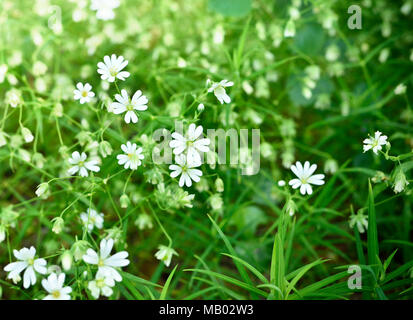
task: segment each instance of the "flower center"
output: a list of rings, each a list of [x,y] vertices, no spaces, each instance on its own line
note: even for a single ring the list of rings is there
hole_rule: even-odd
[[[101,267],[105,266],[104,265],[104,260],[100,258],[98,262],[98,266]]]
[[[302,184],[307,184],[307,178],[301,178],[300,180]]]
[[[187,144],[188,147],[193,145],[193,141],[188,140],[186,144]]]
[[[129,111],[133,111],[134,110],[134,106],[132,104],[128,104],[126,107],[127,110]]]
[[[105,285],[104,279],[99,279],[97,280],[96,281],[96,286],[100,288],[103,288]]]
[[[82,94],[80,94],[84,97],[87,97],[88,93],[87,91],[82,91]]]
[[[84,161],[79,161],[78,165],[79,167],[83,167],[84,165]]]
[[[33,265],[34,263],[34,259],[28,259],[27,263],[30,265]]]
[[[116,69],[115,68],[111,68],[110,67],[109,72],[111,75],[111,76],[116,77],[116,76],[118,73]]]
[[[56,299],[58,299],[59,298],[61,294],[59,290],[56,290],[52,292],[52,296]]]

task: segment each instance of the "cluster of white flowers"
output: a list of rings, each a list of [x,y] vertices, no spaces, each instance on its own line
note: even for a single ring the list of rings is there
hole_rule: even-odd
[[[176,164],[170,165],[169,168],[172,171],[170,175],[174,178],[180,175],[179,184],[181,188],[184,184],[188,187],[192,186],[192,181],[199,182],[202,175],[202,171],[194,168],[201,167],[202,161],[202,153],[209,152],[209,148],[210,140],[207,138],[200,138],[203,133],[203,126],[197,126],[194,124],[190,124],[185,136],[175,131],[172,135],[173,140],[169,144],[175,155],[175,160]]]

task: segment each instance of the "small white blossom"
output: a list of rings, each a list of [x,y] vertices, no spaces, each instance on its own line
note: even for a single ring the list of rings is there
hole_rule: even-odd
[[[34,137],[32,133],[28,128],[24,127],[21,128],[23,137],[26,143],[31,143],[34,139]]]
[[[182,154],[175,157],[175,161],[177,164],[170,165],[169,168],[172,171],[170,175],[173,179],[181,174],[179,181],[179,186],[183,188],[184,184],[189,188],[192,184],[192,180],[196,182],[200,182],[200,176],[202,176],[202,171],[194,168],[199,167],[201,163],[187,163],[185,155]]]
[[[135,225],[137,226],[139,230],[143,230],[146,228],[151,229],[153,228],[153,224],[152,219],[148,214],[144,213],[141,213],[135,221]]]
[[[174,154],[178,155],[186,151],[187,163],[201,163],[201,157],[200,152],[209,152],[210,139],[206,138],[202,138],[203,129],[202,125],[197,127],[195,124],[190,124],[185,136],[184,136],[177,132],[172,133],[172,137],[174,140],[170,141],[169,145],[173,150]]]
[[[4,270],[9,273],[7,277],[9,279],[13,279],[25,270],[23,277],[23,287],[27,289],[28,288],[36,283],[36,275],[35,271],[41,274],[46,274],[47,271],[46,266],[46,260],[41,258],[35,260],[36,249],[31,245],[30,249],[26,248],[22,248],[21,250],[13,250],[13,254],[19,261],[11,263],[5,266]]]
[[[14,88],[6,92],[5,102],[11,106],[13,108],[15,108],[23,103],[23,101],[20,90]]]
[[[128,169],[135,170],[140,166],[142,162],[140,161],[144,159],[144,155],[142,153],[143,149],[140,147],[138,148],[136,144],[128,141],[126,144],[122,144],[121,147],[125,154],[121,154],[117,156],[118,162],[119,165],[123,165],[125,169]]]
[[[378,150],[382,150],[382,146],[387,144],[387,136],[382,135],[381,131],[376,131],[374,137],[372,137],[368,138],[363,141],[363,152],[365,152],[371,149],[372,149],[375,154],[378,154]]]
[[[92,87],[89,83],[86,83],[84,86],[83,84],[79,82],[76,86],[77,89],[74,90],[74,98],[75,100],[79,100],[80,104],[82,104],[90,102],[91,100],[95,95],[95,93],[91,91]]]
[[[230,81],[226,80],[223,80],[217,83],[218,82],[213,82],[208,79],[207,81],[207,85],[210,86],[208,90],[208,93],[213,92],[214,94],[221,104],[225,103],[229,103],[231,102],[231,98],[227,95],[225,88],[226,87],[230,87],[234,85],[234,83]]]
[[[406,91],[406,85],[402,84],[399,84],[395,89],[394,91],[395,95],[400,95],[405,93]]]
[[[95,227],[99,229],[102,229],[104,220],[104,216],[103,213],[99,213],[95,210],[89,208],[84,212],[80,214],[80,218],[85,228],[87,228],[90,233],[94,228]]]
[[[360,233],[364,233],[368,228],[368,217],[361,212],[360,211],[356,214],[358,215],[351,214],[349,222],[350,228],[354,228],[354,226],[357,226],[357,228]]]
[[[58,276],[56,273],[53,273],[49,275],[47,279],[43,279],[42,281],[42,285],[45,290],[49,293],[43,300],[71,300],[70,293],[72,292],[72,288],[70,287],[63,287],[65,279],[65,274],[61,272]]]
[[[122,89],[121,94],[116,94],[114,98],[118,101],[111,104],[114,114],[121,114],[126,112],[124,119],[126,123],[138,123],[138,117],[134,110],[143,111],[147,110],[148,106],[147,107],[148,100],[146,96],[142,94],[141,90],[136,91],[131,100],[126,90]]]
[[[283,180],[279,180],[277,184],[278,184],[278,186],[282,187],[286,185],[286,182]]]
[[[115,283],[114,279],[98,271],[96,275],[95,280],[89,282],[88,287],[88,288],[91,292],[92,296],[96,299],[98,299],[100,295],[102,295],[108,297],[112,295],[113,293],[112,287],[114,287]]]
[[[96,14],[97,19],[108,21],[106,20],[113,20],[115,17],[114,9],[120,6],[120,1],[118,0],[92,0],[90,10],[97,11]]]
[[[114,241],[113,239],[102,239],[100,243],[100,250],[99,254],[95,251],[89,248],[83,258],[86,263],[98,266],[98,272],[100,272],[106,276],[110,277],[119,282],[123,280],[120,274],[115,268],[127,266],[131,262],[127,259],[128,255],[128,252],[124,251],[119,252],[110,257],[110,253],[113,247]]]
[[[303,195],[307,194],[311,195],[313,191],[311,185],[311,184],[316,185],[323,185],[324,183],[323,179],[325,178],[324,174],[319,174],[313,175],[317,167],[316,163],[311,165],[307,160],[302,166],[301,162],[297,161],[296,164],[291,166],[291,169],[298,178],[293,179],[289,181],[289,186],[290,184],[294,190],[300,187],[300,193]]]
[[[126,66],[128,64],[128,60],[124,60],[124,57],[122,56],[117,57],[114,53],[112,56],[104,56],[104,62],[100,62],[97,64],[98,68],[97,72],[101,75],[101,79],[110,82],[114,82],[116,79],[125,80],[125,78],[129,77],[130,73],[126,71],[122,71]]]
[[[97,160],[93,160],[87,161],[87,156],[83,151],[81,155],[80,153],[76,151],[72,153],[72,157],[68,160],[71,165],[74,165],[68,171],[69,175],[73,175],[79,172],[81,177],[87,177],[88,175],[88,171],[99,172],[100,170]]]
[[[158,260],[163,261],[166,266],[169,267],[170,264],[172,259],[173,255],[177,255],[178,257],[178,254],[173,248],[162,245],[161,245],[157,248],[159,249],[155,254],[155,256]]]

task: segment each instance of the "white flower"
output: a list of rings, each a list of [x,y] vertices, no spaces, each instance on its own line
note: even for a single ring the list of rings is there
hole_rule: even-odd
[[[113,9],[118,8],[120,4],[119,0],[92,0],[91,7],[92,10],[97,11],[96,14],[97,19],[104,20],[111,20],[115,18],[115,14],[113,10]]]
[[[125,154],[122,154],[117,156],[119,166],[120,165],[124,165],[124,168],[127,169],[135,170],[142,164],[141,160],[144,159],[144,155],[142,153],[142,148],[140,147],[138,148],[136,144],[128,141],[126,144],[122,144],[121,147]]]
[[[187,150],[187,163],[201,163],[201,158],[199,152],[209,152],[209,148],[210,140],[207,138],[203,138],[199,139],[202,135],[203,131],[203,127],[201,126],[196,127],[196,124],[190,124],[185,137],[177,132],[172,133],[172,137],[174,140],[170,141],[169,145],[173,150],[174,154],[178,155]]]
[[[6,92],[5,102],[11,106],[13,108],[15,108],[23,103],[23,100],[21,95],[21,91],[13,88]]]
[[[279,180],[278,182],[278,186],[282,187],[286,185],[286,182],[283,180]]]
[[[58,276],[56,273],[53,273],[49,275],[47,279],[43,279],[42,281],[42,285],[45,290],[49,293],[43,300],[71,300],[70,293],[72,292],[72,288],[70,287],[63,287],[65,279],[65,274],[61,272]]]
[[[320,174],[312,175],[315,171],[317,167],[316,163],[310,166],[310,164],[307,160],[304,164],[304,166],[302,166],[301,162],[297,161],[296,164],[291,166],[291,169],[298,178],[293,179],[289,181],[289,186],[290,184],[294,190],[300,187],[300,193],[303,195],[307,194],[311,195],[313,191],[311,185],[311,184],[316,185],[323,185],[324,183],[323,179],[325,178],[324,174]]]
[[[225,87],[230,87],[234,85],[234,83],[230,81],[227,80],[223,80],[218,83],[214,82],[212,82],[208,79],[207,81],[207,85],[211,84],[212,83],[209,89],[208,88],[208,93],[213,92],[214,94],[220,102],[222,105],[225,101],[225,103],[229,103],[231,102],[231,98],[226,94]]]
[[[382,149],[382,146],[387,144],[387,136],[382,135],[381,131],[376,131],[374,137],[372,137],[368,138],[363,141],[363,152],[365,152],[371,149],[372,149],[375,154],[378,154],[378,151]]]
[[[98,68],[98,73],[101,74],[101,79],[106,80],[113,83],[116,79],[125,80],[125,78],[129,77],[130,73],[126,71],[122,71],[123,67],[124,69],[128,63],[128,60],[124,60],[124,57],[122,56],[117,57],[114,53],[112,56],[104,56],[104,63],[100,62],[97,64]]]
[[[170,165],[169,168],[172,171],[170,175],[173,179],[174,178],[181,174],[179,181],[179,187],[183,187],[184,183],[189,188],[192,184],[192,180],[196,182],[200,182],[200,176],[202,176],[202,171],[194,168],[200,166],[200,163],[187,163],[185,155],[182,154],[175,157],[175,162],[178,164]]]
[[[89,282],[88,287],[88,288],[91,292],[92,296],[96,299],[98,299],[100,295],[102,295],[108,297],[112,295],[113,293],[112,287],[115,285],[115,281],[111,277],[107,276],[101,272],[98,271],[96,275],[95,280]]]
[[[30,285],[34,285],[36,282],[36,275],[35,271],[41,274],[46,274],[47,271],[46,266],[46,260],[41,258],[42,259],[35,259],[36,249],[31,245],[30,249],[26,248],[22,248],[21,250],[13,250],[13,254],[19,261],[8,264],[4,269],[7,272],[9,272],[7,278],[11,279],[15,279],[24,269],[25,271],[23,277],[23,287],[28,289]]]
[[[155,254],[155,256],[158,260],[163,261],[166,266],[169,267],[170,264],[172,259],[173,255],[177,255],[178,257],[178,254],[173,248],[162,245],[161,245],[157,248],[159,249]]]
[[[406,91],[406,85],[402,84],[399,84],[395,89],[394,91],[395,95],[400,95],[405,93]]]
[[[143,93],[140,90],[136,91],[131,100],[126,90],[122,89],[121,94],[116,94],[114,98],[118,101],[111,104],[114,114],[121,114],[126,112],[124,119],[128,125],[132,120],[132,123],[138,123],[138,117],[134,110],[142,111],[147,110],[148,106],[147,107],[148,100],[146,96],[141,94]]]
[[[360,233],[364,233],[368,228],[368,217],[361,212],[359,211],[357,214],[357,215],[352,214],[350,217],[350,221],[349,222],[350,228],[354,228],[355,224],[356,225],[358,230]]]
[[[141,213],[135,221],[135,225],[137,226],[139,230],[144,230],[145,228],[152,229],[153,227],[153,223],[151,218],[148,214],[144,213]]]
[[[32,133],[28,128],[24,127],[22,127],[21,130],[22,130],[22,134],[26,143],[30,143],[31,142],[34,140],[34,137]]]
[[[87,254],[83,256],[83,260],[87,263],[99,266],[98,267],[98,272],[100,272],[106,276],[110,277],[119,282],[122,281],[122,278],[118,271],[114,268],[127,266],[131,262],[127,259],[128,255],[127,251],[122,251],[110,256],[111,251],[114,243],[113,239],[103,239],[100,243],[100,254],[96,253],[93,249],[88,249],[86,253]]]
[[[72,157],[68,160],[71,165],[74,165],[68,171],[69,174],[72,175],[76,174],[79,170],[80,176],[85,177],[89,176],[88,175],[88,170],[95,172],[99,172],[100,170],[97,160],[86,161],[87,157],[85,153],[80,154],[80,153],[76,151],[72,153]]]
[[[88,230],[90,233],[95,227],[99,229],[103,228],[104,217],[103,213],[99,213],[95,210],[89,208],[84,212],[80,214],[80,218],[83,224]]]
[[[91,100],[95,95],[95,93],[91,91],[92,87],[89,83],[86,83],[84,86],[83,84],[79,82],[76,86],[78,88],[74,90],[74,98],[75,100],[79,100],[80,104],[82,104],[90,102]]]

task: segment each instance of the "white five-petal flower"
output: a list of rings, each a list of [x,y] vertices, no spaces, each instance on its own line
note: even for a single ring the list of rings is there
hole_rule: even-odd
[[[75,100],[79,100],[80,104],[82,104],[90,102],[93,97],[95,96],[95,93],[91,91],[92,87],[89,83],[86,83],[84,86],[83,84],[79,82],[76,86],[77,89],[74,90],[74,98]]]
[[[88,288],[91,292],[92,296],[96,299],[98,299],[100,295],[102,295],[108,297],[112,295],[113,293],[112,287],[114,287],[115,283],[114,279],[98,271],[96,275],[95,280],[89,282],[88,287]]]
[[[201,138],[203,131],[203,127],[201,126],[196,127],[196,124],[190,124],[185,136],[184,136],[177,132],[172,133],[172,137],[174,140],[170,141],[169,145],[173,150],[174,154],[178,155],[186,151],[187,159],[187,163],[201,163],[201,157],[200,152],[209,152],[209,148],[210,140],[207,138]]]
[[[118,101],[111,104],[114,114],[121,114],[126,112],[124,119],[128,125],[132,120],[132,123],[138,123],[138,117],[134,110],[143,111],[147,110],[148,106],[147,107],[148,100],[146,96],[142,94],[141,90],[136,91],[131,100],[126,90],[122,89],[121,94],[116,94],[114,98]]]
[[[126,71],[122,71],[126,66],[128,64],[128,60],[124,60],[124,57],[122,56],[117,57],[115,54],[112,54],[111,57],[107,56],[104,56],[104,62],[100,62],[97,64],[98,68],[97,72],[101,75],[101,79],[106,80],[109,82],[115,82],[116,78],[124,81],[128,76],[129,78],[130,73]]]
[[[142,154],[142,150],[143,151],[141,147],[138,148],[136,144],[128,141],[126,144],[121,145],[121,147],[125,154],[121,154],[117,156],[119,166],[120,165],[124,165],[124,168],[127,169],[135,170],[140,166],[142,162],[140,161],[144,159],[144,155]]]
[[[316,185],[323,185],[324,183],[323,179],[325,178],[324,174],[319,174],[313,175],[317,167],[316,163],[311,165],[307,160],[304,164],[304,166],[302,166],[301,162],[297,161],[296,164],[291,166],[291,169],[298,178],[293,179],[289,181],[289,186],[290,184],[294,190],[300,187],[300,193],[303,195],[307,194],[311,195],[313,191],[311,185],[311,184]]]
[[[73,165],[68,171],[69,175],[73,175],[79,172],[81,177],[87,177],[88,175],[88,171],[99,172],[100,170],[97,160],[93,160],[87,161],[87,156],[83,151],[81,155],[80,153],[76,151],[72,153],[72,157],[67,161],[72,165]]]
[[[155,256],[158,260],[163,261],[166,266],[169,267],[172,259],[173,255],[177,255],[178,257],[178,254],[173,248],[162,245],[160,245],[158,246],[158,250],[155,254]]]
[[[80,218],[83,224],[88,230],[90,233],[95,227],[99,229],[103,228],[104,217],[103,213],[98,213],[96,210],[88,208],[86,211],[80,214]]]
[[[13,254],[19,261],[8,264],[4,269],[6,272],[10,272],[6,278],[13,279],[17,278],[21,272],[25,270],[23,278],[23,287],[28,288],[36,283],[36,276],[35,271],[41,274],[46,274],[47,270],[46,265],[46,260],[41,258],[39,259],[35,259],[36,249],[31,245],[30,249],[26,248],[22,248],[21,250],[13,250]]]
[[[209,94],[212,91],[221,104],[225,103],[229,103],[231,102],[231,98],[227,95],[225,88],[226,87],[230,87],[234,85],[233,81],[223,80],[221,81],[217,83],[218,82],[213,82],[208,79],[207,82],[208,87],[211,83],[211,85],[208,90]]]
[[[100,250],[99,254],[95,251],[89,248],[83,258],[86,263],[92,264],[98,266],[98,272],[100,272],[107,277],[113,278],[114,280],[119,282],[123,280],[120,274],[115,268],[127,266],[131,262],[127,259],[128,255],[128,252],[124,251],[119,252],[110,257],[110,253],[114,243],[113,239],[102,239],[100,243]]]
[[[92,0],[91,5],[91,9],[95,11],[97,11],[96,14],[97,19],[104,20],[111,20],[115,18],[115,14],[113,10],[114,9],[120,6],[120,0]]]
[[[53,273],[49,275],[47,279],[43,279],[42,281],[42,285],[45,290],[49,293],[43,300],[71,300],[70,292],[71,293],[72,292],[72,288],[67,286],[68,287],[63,287],[65,279],[65,274],[61,272],[58,276],[56,273]]]
[[[380,131],[376,131],[374,137],[370,137],[364,140],[363,143],[363,152],[365,152],[371,149],[376,154],[378,154],[378,151],[382,149],[382,146],[387,144],[387,136],[383,135]]]
[[[194,168],[198,167],[202,164],[194,162],[192,163],[187,163],[185,155],[181,154],[177,156],[176,155],[175,160],[176,164],[170,165],[169,168],[172,171],[170,175],[173,179],[179,175],[181,175],[179,182],[179,186],[183,188],[184,184],[188,187],[192,186],[192,181],[199,182],[202,175],[202,171]]]

